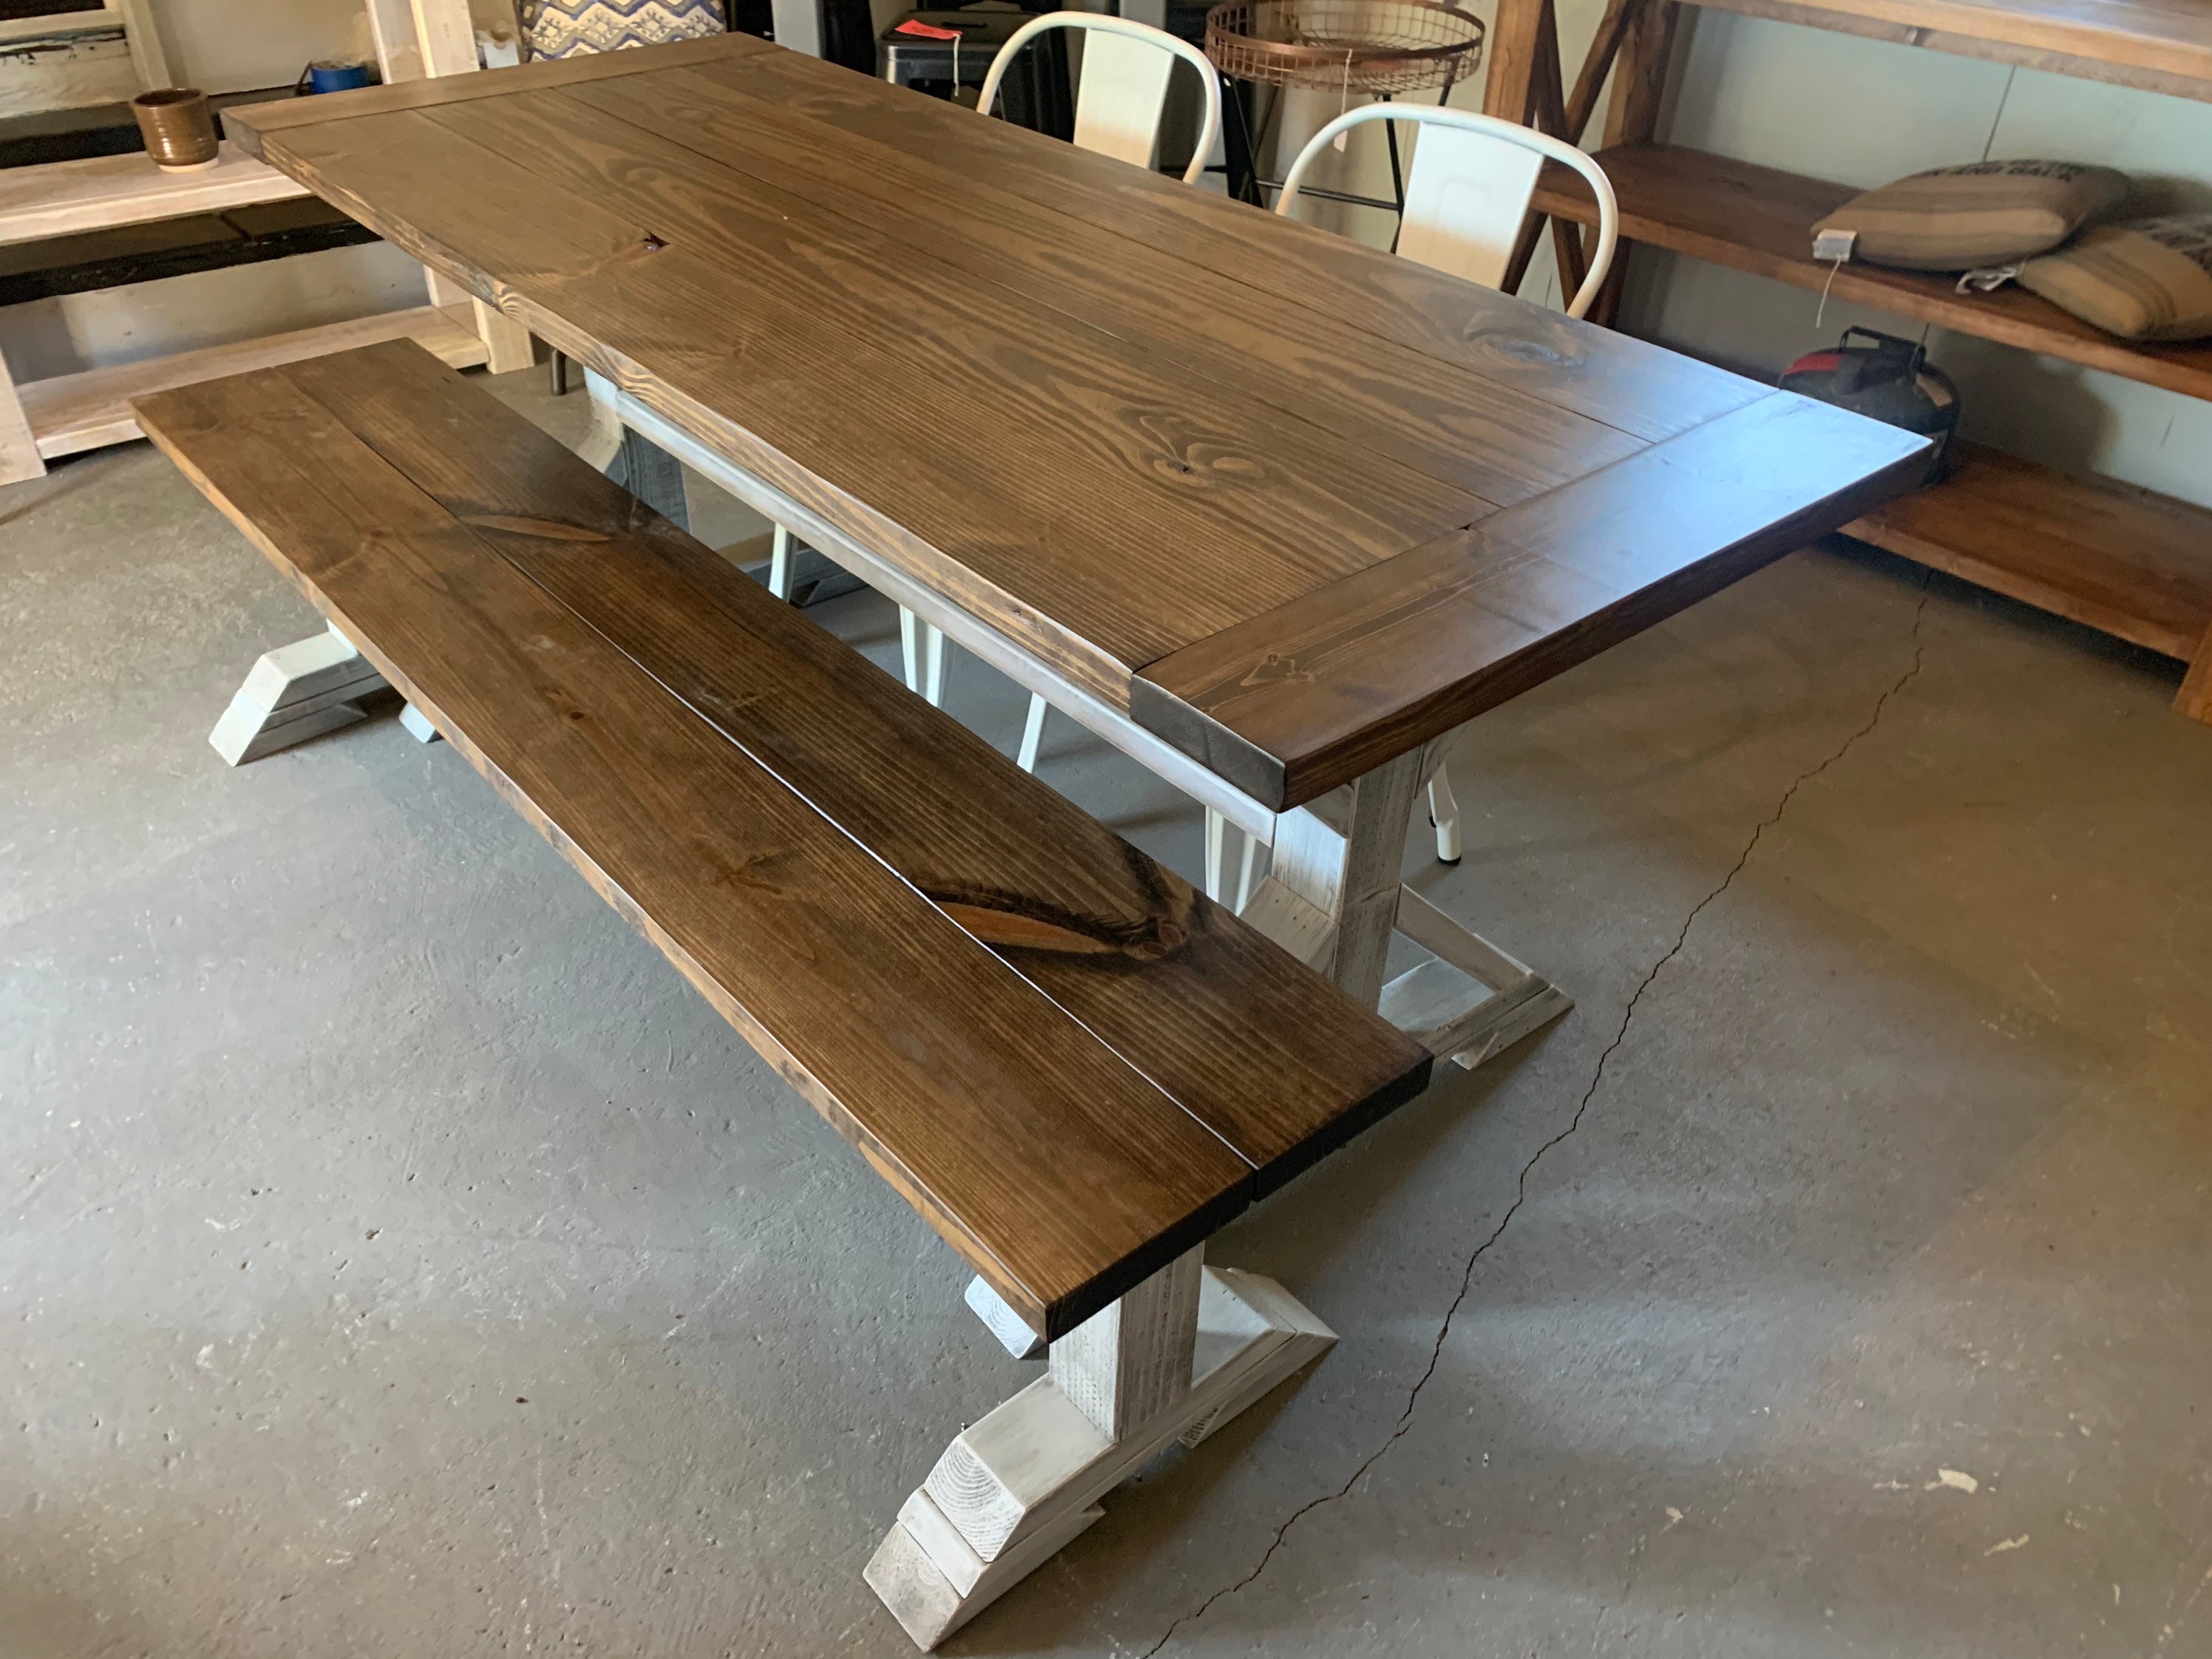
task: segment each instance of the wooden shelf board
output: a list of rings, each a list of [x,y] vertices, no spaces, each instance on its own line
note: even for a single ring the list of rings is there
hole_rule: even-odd
[[[1994,449],[1961,443],[1956,470],[1943,483],[1901,497],[1844,528],[1848,534],[2171,657],[2191,659],[2212,627],[2212,512],[2111,481],[2074,477]]]
[[[2200,0],[1691,0],[1691,3],[2157,90],[2180,96],[2212,100],[2212,11]]]
[[[21,242],[296,198],[311,193],[304,186],[225,143],[213,167],[199,173],[164,173],[143,151],[0,169],[0,244]]]
[[[1811,258],[1812,225],[1855,193],[1854,189],[1691,149],[1636,144],[1604,150],[1598,157],[1620,197],[1624,237],[1887,311],[2106,371],[2189,396],[2212,399],[2212,341],[2142,345],[2118,339],[2015,288],[1985,295],[1959,295],[1948,275],[1893,270],[1855,262],[1837,267]],[[1595,222],[1595,201],[1576,174],[1548,163],[1534,200],[1537,210],[1585,223]]]
[[[453,368],[471,367],[485,362],[485,345],[473,331],[467,307],[447,310],[427,306],[163,357],[21,384],[16,388],[40,457],[46,460],[143,436],[127,401],[134,397],[400,337],[412,337]]]

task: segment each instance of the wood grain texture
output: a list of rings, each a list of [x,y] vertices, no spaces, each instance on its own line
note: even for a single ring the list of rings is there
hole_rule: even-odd
[[[2201,722],[2212,724],[2212,630],[2208,631],[2185,674],[2174,706],[2178,713]]]
[[[1138,681],[1131,710],[1139,720],[1264,800],[1287,805],[1312,799],[1578,663],[1908,488],[1926,459],[1927,441],[1784,392],[1689,434],[1147,667]]]
[[[776,50],[767,42],[747,34],[724,34],[609,53],[535,61],[511,67],[362,88],[354,90],[226,108],[222,118],[226,135],[250,156],[262,157],[267,135],[345,121],[368,115],[503,97],[520,92],[649,73],[690,64],[719,62]]]
[[[1125,342],[1133,349],[1195,371],[1212,385],[1321,428],[1349,465],[1381,462],[1386,476],[1401,463],[1492,502],[1508,505],[1641,448],[1643,440],[1553,405],[1519,388],[1468,374],[1316,308],[1274,301],[1260,307],[1250,289],[1208,269],[1000,188],[985,176],[889,146],[692,72],[676,72],[641,88],[618,81],[574,90],[563,100],[586,103],[805,201],[810,212],[865,224],[990,288],[1004,287]]]
[[[486,542],[513,529],[469,526],[420,489],[280,368],[156,395],[139,404],[140,422],[188,474],[548,837],[1023,1315],[1048,1335],[1066,1330],[1200,1241],[1249,1200],[1250,1166],[891,871],[707,724]]]
[[[50,459],[141,436],[130,400],[161,390],[390,339],[411,338],[447,363],[459,368],[483,362],[485,345],[465,323],[434,307],[419,307],[268,337],[51,377],[20,386],[21,403],[40,454]]]
[[[1480,515],[1490,504],[1376,454],[1346,455],[1323,430],[1249,403],[1013,294],[977,296],[972,281],[862,227],[810,214],[802,202],[587,107],[534,109],[396,113],[286,137],[283,149],[313,182],[338,177],[363,201],[404,199],[404,219],[370,219],[387,236],[500,277],[501,295],[534,299],[620,356],[624,386],[652,380],[744,425],[775,458],[751,467],[768,477],[829,479],[900,527],[905,563],[978,614],[1006,617],[1015,637],[1044,632],[1027,613],[1050,618],[1038,655],[1088,654],[1091,679],[1120,703],[1134,665]],[[465,138],[480,191],[502,203],[495,214],[435,180]],[[871,419],[855,422],[849,392],[866,386]],[[840,528],[871,542],[856,522],[825,509]]]
[[[1941,484],[1899,497],[1844,527],[1846,533],[2168,656],[2190,660],[2212,626],[2212,512],[2112,481],[2075,477],[1984,446],[1957,442],[1954,473]]]
[[[1259,1170],[1257,1191],[1272,1189],[1425,1086],[1429,1059],[1420,1046],[1292,962],[1224,910],[702,546],[652,514],[520,416],[416,353],[391,350],[299,366],[292,379],[410,481],[616,646],[706,722],[893,870]]]
[[[1324,311],[1366,331],[1648,440],[1662,439],[1757,398],[1760,388],[1709,367],[1297,222],[1062,143],[918,94],[863,78],[786,52],[699,68],[699,73],[886,144],[989,177],[997,187],[1087,219],[1123,237],[1203,265],[1252,289],[1256,316],[1269,318],[1278,302]]]
[[[1597,157],[1620,196],[1622,236],[1889,312],[2070,361],[2194,397],[2212,398],[2212,342],[2133,343],[2114,337],[2015,287],[1982,295],[1959,295],[1951,275],[1889,270],[1856,261],[1838,266],[1811,258],[1811,226],[1857,192],[1851,188],[1682,147],[1646,144],[1605,149]],[[1548,164],[1534,198],[1538,209],[1585,222],[1595,221],[1595,204],[1577,175]]]
[[[299,125],[267,137],[269,158],[842,535],[1110,707],[1127,708],[1143,665],[1251,649],[1262,629],[1499,514],[1525,514],[1766,398],[1753,383],[1049,139],[793,54],[769,50],[640,76]],[[1246,687],[1232,717],[1185,709],[1185,746],[1279,793],[1294,790],[1284,759],[1237,736],[1281,688]],[[1425,702],[1410,711],[1366,698],[1370,734],[1326,738],[1340,758],[1402,739],[1460,694],[1413,684],[1447,664],[1375,673]],[[1661,466],[1638,509],[1654,523],[1704,521],[1702,486]],[[1835,483],[1826,457],[1767,453],[1784,520],[1822,491],[1792,495],[1790,475]],[[1296,728],[1311,714],[1310,694],[1292,687],[1277,724]],[[1576,637],[1589,620],[1559,611],[1553,632]],[[1526,665],[1578,659],[1529,649]]]

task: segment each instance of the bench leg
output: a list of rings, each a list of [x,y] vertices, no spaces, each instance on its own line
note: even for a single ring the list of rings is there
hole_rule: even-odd
[[[360,701],[386,688],[386,681],[333,627],[324,633],[265,653],[256,664],[210,734],[210,744],[234,767],[365,719]]]
[[[47,470],[37,447],[35,439],[3,358],[0,358],[0,485],[42,477]]]
[[[1471,1068],[1571,1008],[1571,999],[1533,970],[1452,918],[1401,880],[1407,823],[1423,785],[1441,776],[1440,750],[1401,756],[1348,787],[1279,818],[1272,866],[1243,910],[1245,920],[1442,1056]],[[1385,982],[1382,967],[1394,935],[1403,934],[1431,957]],[[1445,794],[1455,829],[1457,805]]]
[[[1049,1348],[1048,1373],[958,1435],[907,1503],[866,1571],[866,1578],[921,1649],[931,1650],[1099,1518],[1098,1500],[1176,1441],[1191,1446],[1325,1352],[1336,1336],[1272,1279],[1204,1266],[1194,1249]]]
[[[619,471],[610,471],[630,493],[677,526],[688,531],[690,523],[681,465],[667,452],[632,429],[623,428],[618,458]]]
[[[682,465],[666,451],[621,421],[617,406],[617,392],[612,383],[595,373],[586,373],[586,385],[592,409],[592,423],[576,449],[580,458],[617,482],[666,520],[688,531],[690,523]]]

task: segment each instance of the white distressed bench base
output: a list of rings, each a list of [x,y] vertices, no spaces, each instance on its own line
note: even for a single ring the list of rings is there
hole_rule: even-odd
[[[383,677],[333,625],[321,634],[266,653],[257,662],[210,735],[210,744],[234,768],[367,719],[363,701],[389,687]],[[432,742],[440,736],[426,718],[410,704],[402,708],[400,723],[418,742]]]
[[[1192,1446],[1327,1352],[1336,1335],[1273,1280],[1231,1269],[1200,1268],[1195,1250],[1051,1347],[1051,1370],[959,1435],[905,1504],[866,1571],[866,1578],[920,1648],[930,1650],[1103,1516],[1097,1501],[1176,1442]],[[1183,1372],[1187,1382],[1162,1372],[1163,1364]]]

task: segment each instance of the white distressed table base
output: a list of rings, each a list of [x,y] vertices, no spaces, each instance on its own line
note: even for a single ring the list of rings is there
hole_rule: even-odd
[[[388,683],[333,625],[321,634],[266,653],[258,659],[210,733],[210,744],[232,767],[246,763],[368,718],[364,701],[388,689]],[[418,741],[428,743],[440,735],[413,705],[403,706],[400,722]]]
[[[1052,1347],[1053,1370],[957,1436],[906,1504],[865,1571],[867,1581],[921,1648],[930,1650],[1102,1516],[1098,1500],[1176,1442],[1192,1446],[1327,1352],[1336,1335],[1273,1280],[1231,1269],[1201,1268],[1195,1250]],[[1167,1379],[1162,1364],[1188,1368],[1188,1382]]]
[[[1436,774],[1442,745],[1399,758],[1347,787],[1279,818],[1271,869],[1241,913],[1246,922],[1371,1006],[1436,1054],[1471,1069],[1570,1009],[1572,1000],[1524,963],[1458,921],[1398,878],[1417,781]],[[1395,936],[1408,939],[1429,958],[1384,983],[1382,963]]]

